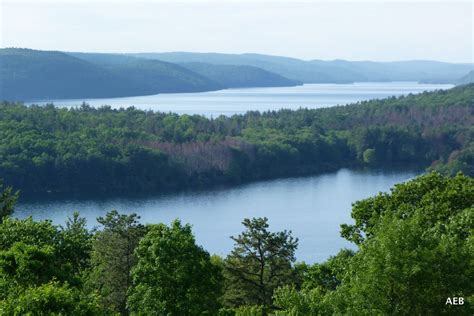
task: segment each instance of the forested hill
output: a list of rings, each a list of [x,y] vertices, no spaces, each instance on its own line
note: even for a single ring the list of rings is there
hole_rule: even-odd
[[[85,105],[74,109],[57,108],[53,106],[25,106],[20,103],[0,103],[0,176],[7,183],[24,192],[41,191],[141,192],[205,186],[223,183],[236,183],[273,177],[307,174],[345,167],[363,166],[371,168],[407,167],[411,166],[434,167],[449,173],[461,170],[468,174],[473,174],[474,83],[448,90],[366,102],[345,106],[312,110],[257,112],[211,119],[196,115],[180,115],[140,111],[133,108],[117,110],[106,107],[95,109]]]
[[[101,65],[60,52],[10,48],[0,50],[0,99],[15,100],[112,97],[153,94],[165,92],[189,92],[215,90],[223,87],[209,80],[182,67],[166,62],[128,58],[129,62],[113,66]]]
[[[230,88],[259,87],[295,86],[303,83],[295,80],[291,80],[279,75],[253,66],[237,65],[218,65],[203,63],[182,63],[180,65],[191,70],[224,86]]]
[[[99,98],[144,95],[163,93],[198,92],[240,87],[265,87],[292,86],[304,83],[349,83],[359,81],[409,81],[438,82],[467,83],[465,79],[460,79],[473,69],[473,64],[453,64],[425,61],[398,62],[390,63],[335,61],[306,61],[293,58],[252,54],[233,55],[229,54],[167,53],[120,54],[79,53],[10,48],[0,49],[0,100],[16,100],[20,101],[86,98]]]
[[[85,53],[79,53],[51,51],[41,51],[26,49],[7,48],[0,50],[0,100],[27,100],[116,97],[154,94],[163,93],[198,92],[216,90],[235,87],[257,87],[292,86],[302,84],[298,81],[291,80],[279,75],[251,66],[188,64],[184,66],[164,61],[133,57],[121,54]]]
[[[173,52],[169,53],[148,53],[130,54],[136,57],[160,60],[176,63],[203,63],[219,65],[243,65],[257,67],[273,73],[275,73],[290,79],[300,81],[306,83],[351,83],[357,81],[365,81],[360,73],[354,71],[337,65],[328,66],[324,65],[317,65],[310,62],[294,58],[256,54],[231,54],[209,53],[200,53]]]
[[[410,61],[388,62],[357,61],[335,60],[328,61],[320,60],[312,60],[308,61],[295,58],[257,54],[231,54],[209,53],[170,52],[168,53],[150,53],[130,54],[137,57],[161,60],[176,63],[197,62],[220,65],[244,65],[253,66],[281,75],[288,78],[306,83],[338,83],[396,81],[412,81],[436,83],[455,83],[460,78],[474,68],[474,64],[457,64],[433,61]]]
[[[142,85],[145,89],[149,89],[153,90],[153,94],[162,93],[196,92],[223,89],[225,86],[207,77],[201,75],[177,64],[155,60],[143,59],[117,54],[85,53],[68,53],[68,54],[96,65],[101,68],[106,69],[122,77],[126,77],[133,81]],[[141,93],[145,95],[151,93]]]
[[[293,86],[302,84],[301,82],[289,79],[274,73],[272,73],[256,67],[241,65],[219,65],[204,63],[183,63],[174,65],[182,67],[213,82],[221,88],[261,87]],[[136,67],[136,65],[150,65],[150,61],[157,62],[163,64],[169,64],[158,60],[143,58],[138,58],[127,55],[121,54],[87,53],[67,53],[73,56],[110,69],[121,69],[130,71],[132,67],[142,71],[136,75],[144,76],[152,70],[145,67]]]
[[[456,84],[460,85],[472,83],[474,82],[474,70],[472,70],[464,76],[458,79],[456,83]]]

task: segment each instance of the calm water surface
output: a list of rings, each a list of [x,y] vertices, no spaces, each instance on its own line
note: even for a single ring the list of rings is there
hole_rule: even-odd
[[[236,235],[242,231],[241,219],[248,217],[267,216],[272,230],[290,229],[301,241],[297,252],[297,260],[311,262],[322,261],[335,254],[343,247],[352,246],[339,236],[339,224],[350,223],[351,202],[377,194],[381,191],[387,191],[396,183],[402,182],[414,177],[416,172],[377,172],[355,171],[343,169],[337,172],[308,177],[283,179],[254,183],[237,187],[199,192],[191,192],[143,197],[129,197],[98,199],[60,199],[20,200],[14,216],[22,218],[32,215],[34,219],[50,219],[61,225],[76,209],[87,219],[90,227],[97,225],[96,218],[103,215],[109,210],[116,209],[124,213],[138,212],[143,223],[170,223],[175,217],[193,225],[193,230],[199,243],[211,253],[226,255],[233,245],[230,235]]]
[[[180,114],[201,114],[209,117],[213,116],[239,114],[252,110],[264,111],[269,110],[308,108],[320,108],[346,104],[366,100],[417,93],[439,89],[447,89],[453,87],[452,85],[431,84],[421,84],[414,82],[391,82],[387,83],[324,84],[306,84],[302,86],[291,87],[231,89],[210,92],[194,93],[164,94],[146,96],[100,99],[52,100],[31,103],[42,104],[52,102],[59,106],[76,106],[84,102],[96,107],[104,105],[109,105],[114,108],[134,106],[140,109],[167,112],[174,112]]]
[[[36,199],[20,201],[15,215],[21,218],[32,215],[36,219],[50,219],[60,224],[76,210],[86,217],[91,227],[97,224],[95,219],[113,208],[125,213],[137,212],[145,223],[171,222],[175,217],[192,224],[198,242],[213,254],[226,255],[233,245],[230,235],[235,235],[242,231],[241,220],[247,217],[268,216],[272,230],[291,229],[300,240],[297,258],[308,262],[321,261],[336,253],[340,248],[352,246],[339,237],[339,224],[350,222],[351,203],[389,189],[394,184],[414,177],[415,172],[367,172],[342,170],[338,172],[310,177],[274,180],[225,189],[141,197],[129,197],[98,199]],[[109,105],[115,108],[133,106],[141,109],[191,114],[202,114],[207,116],[230,115],[251,110],[277,110],[283,108],[296,109],[301,107],[312,108],[326,107],[366,100],[439,89],[449,89],[451,85],[420,84],[411,82],[394,82],[390,83],[322,84],[311,84],[295,87],[233,89],[202,93],[172,94],[106,99],[74,100],[54,100],[58,106],[76,106],[84,101],[93,106]]]

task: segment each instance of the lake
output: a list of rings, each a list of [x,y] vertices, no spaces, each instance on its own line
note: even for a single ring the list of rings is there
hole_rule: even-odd
[[[320,262],[337,253],[340,248],[353,246],[339,236],[339,224],[350,223],[351,203],[389,189],[396,183],[402,182],[414,177],[417,172],[389,172],[359,171],[343,169],[336,172],[306,177],[282,179],[252,183],[235,187],[196,192],[190,191],[171,194],[159,194],[152,196],[91,199],[65,199],[53,198],[29,199],[21,198],[14,213],[15,217],[23,218],[32,215],[34,219],[51,219],[54,223],[61,224],[76,210],[87,219],[90,227],[97,225],[96,218],[103,215],[109,210],[116,209],[124,213],[138,212],[143,223],[170,223],[173,219],[178,218],[187,223],[191,223],[198,243],[210,252],[224,256],[231,250],[233,243],[229,236],[236,235],[242,231],[241,221],[245,218],[268,216],[271,230],[290,229],[300,240],[297,256],[297,261]]]
[[[351,203],[389,189],[396,183],[405,181],[415,176],[415,172],[363,172],[343,169],[338,172],[309,177],[274,180],[249,184],[231,188],[140,197],[129,197],[94,199],[57,199],[51,198],[20,200],[15,215],[22,218],[31,215],[36,219],[50,219],[60,224],[76,210],[86,217],[91,227],[97,224],[95,219],[113,208],[125,213],[137,212],[144,223],[171,222],[175,217],[192,224],[198,243],[203,245],[209,252],[224,256],[232,249],[233,242],[229,237],[242,231],[241,221],[246,217],[267,216],[270,220],[270,227],[275,230],[291,229],[300,240],[297,256],[297,260],[311,262],[322,261],[337,253],[340,248],[353,246],[339,237],[339,224],[351,222]],[[270,110],[326,107],[379,98],[449,88],[453,85],[420,84],[412,82],[391,82],[387,83],[322,84],[307,84],[295,87],[232,89],[199,93],[171,94],[105,99],[73,100],[54,100],[58,106],[73,106],[86,102],[93,106],[109,105],[115,108],[134,106],[140,109],[187,114],[200,114],[208,116],[231,115],[253,110],[265,111]]]
[[[220,115],[226,115],[241,114],[252,110],[265,111],[270,110],[308,108],[317,108],[348,104],[366,100],[417,93],[439,89],[447,89],[454,86],[447,84],[421,84],[414,82],[388,82],[384,83],[325,84],[307,84],[300,86],[288,87],[230,89],[209,92],[195,93],[162,94],[145,96],[99,99],[53,100],[46,100],[31,102],[29,103],[43,104],[51,102],[59,106],[76,106],[84,102],[96,107],[103,105],[109,105],[114,108],[134,106],[139,109],[178,113],[179,114],[200,114],[209,117],[216,117]]]

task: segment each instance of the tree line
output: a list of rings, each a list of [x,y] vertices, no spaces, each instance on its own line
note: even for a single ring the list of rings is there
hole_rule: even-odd
[[[311,110],[254,112],[228,117],[207,118],[197,115],[181,115],[138,110],[132,107],[125,109],[112,109],[106,106],[97,109],[84,104],[80,107],[68,109],[51,105],[41,106],[4,102],[0,104],[0,177],[24,193],[33,192],[143,192],[237,183],[274,177],[290,176],[334,170],[343,167],[387,168],[429,167],[452,175],[459,171],[473,175],[474,84],[447,90],[362,102],[353,105]]]
[[[363,315],[439,315],[443,314],[472,315],[474,286],[473,250],[474,208],[474,179],[461,174],[449,178],[433,172],[393,187],[389,193],[384,193],[356,202],[352,209],[353,224],[341,224],[341,236],[357,245],[356,251],[344,249],[324,262],[312,264],[297,262],[295,256],[299,240],[289,231],[271,231],[268,218],[243,219],[243,233],[232,237],[235,246],[226,257],[211,255],[196,243],[191,226],[176,220],[169,224],[142,224],[136,214],[126,215],[113,210],[97,220],[100,226],[92,230],[87,229],[85,220],[76,213],[63,225],[55,225],[50,221],[35,221],[31,218],[16,219],[11,216],[17,196],[11,188],[0,187],[0,314],[5,315],[238,315],[329,315],[340,314]],[[452,305],[453,298],[462,298],[463,305]]]

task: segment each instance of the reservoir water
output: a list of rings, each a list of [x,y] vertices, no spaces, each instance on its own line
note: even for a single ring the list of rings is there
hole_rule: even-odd
[[[225,256],[234,245],[229,236],[236,235],[243,230],[241,223],[244,218],[268,216],[271,230],[289,229],[300,240],[297,255],[297,261],[320,262],[337,253],[340,248],[353,246],[339,236],[339,225],[343,223],[351,223],[351,203],[389,189],[396,183],[402,182],[414,177],[417,172],[373,172],[342,169],[337,172],[307,177],[283,179],[259,182],[235,187],[196,192],[184,192],[172,194],[136,197],[84,198],[69,198],[65,199],[48,197],[31,199],[21,198],[13,216],[21,218],[31,216],[35,219],[51,219],[54,223],[61,224],[76,210],[87,219],[90,227],[97,225],[96,218],[103,215],[110,210],[115,209],[123,213],[139,213],[142,223],[169,223],[176,218],[192,225],[198,243],[210,252]]]
[[[439,89],[447,89],[454,86],[447,84],[421,84],[414,82],[388,82],[384,83],[325,84],[306,84],[302,86],[290,87],[231,89],[210,92],[194,93],[163,94],[143,96],[101,99],[51,100],[34,101],[29,103],[43,104],[52,102],[59,106],[79,106],[83,101],[94,107],[106,105],[116,108],[134,106],[139,109],[166,112],[172,112],[180,114],[199,114],[211,117],[244,113],[248,111],[257,111],[278,110],[284,108],[288,109],[329,107],[373,99],[417,93]]]
[[[368,172],[348,170],[341,170],[337,172],[302,178],[280,179],[244,185],[237,187],[196,192],[185,192],[141,197],[79,198],[56,198],[50,197],[21,199],[14,215],[23,218],[31,215],[36,219],[50,219],[61,225],[76,209],[86,218],[91,228],[98,223],[95,219],[113,209],[126,213],[138,212],[143,223],[169,223],[176,218],[192,225],[198,243],[210,252],[224,256],[229,252],[233,244],[229,237],[242,231],[241,221],[247,217],[267,216],[272,230],[290,229],[300,240],[297,256],[298,261],[315,262],[322,261],[337,253],[340,248],[353,246],[339,236],[340,224],[350,222],[351,203],[389,189],[396,183],[405,181],[415,176],[416,172]],[[264,111],[268,110],[329,107],[367,100],[449,88],[453,85],[420,84],[413,82],[391,82],[387,83],[324,84],[309,84],[293,87],[234,89],[199,93],[171,94],[105,99],[73,100],[49,100],[60,106],[78,106],[84,101],[94,107],[109,105],[114,108],[133,106],[140,109],[187,114],[200,114],[208,116],[230,115],[251,110]],[[48,103],[43,100],[37,104]]]

